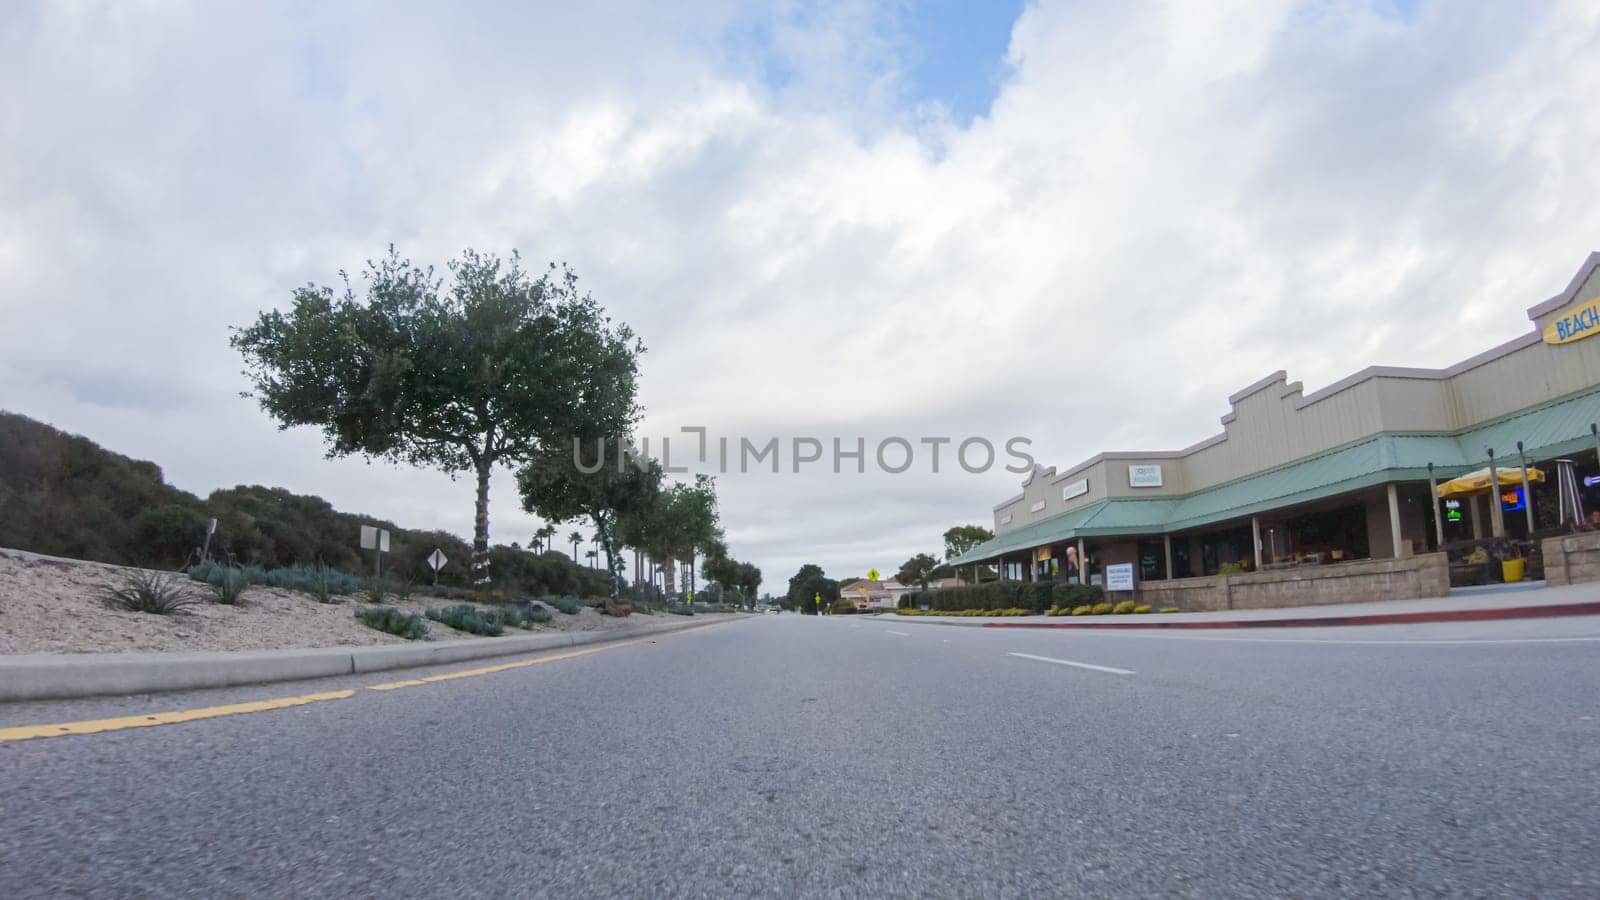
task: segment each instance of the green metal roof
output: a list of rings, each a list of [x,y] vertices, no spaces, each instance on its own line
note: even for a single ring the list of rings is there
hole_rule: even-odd
[[[1497,459],[1515,465],[1517,440],[1523,441],[1530,458],[1544,459],[1596,448],[1589,423],[1600,422],[1600,388],[1586,393],[1533,407],[1456,434],[1383,433],[1184,496],[1153,499],[1111,497],[1001,535],[949,561],[952,566],[980,562],[1005,554],[1083,537],[1153,535],[1185,530],[1398,481],[1426,479],[1430,461],[1439,477],[1448,478],[1485,465],[1488,448],[1495,448]]]

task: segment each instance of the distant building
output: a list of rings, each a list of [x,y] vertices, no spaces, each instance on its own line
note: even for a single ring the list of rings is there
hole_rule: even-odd
[[[894,608],[898,606],[899,599],[907,593],[919,589],[919,585],[905,585],[893,580],[879,580],[875,581],[863,579],[840,587],[841,598],[853,602],[857,609],[882,608]],[[958,578],[931,579],[928,586],[930,590],[956,586],[959,582]]]

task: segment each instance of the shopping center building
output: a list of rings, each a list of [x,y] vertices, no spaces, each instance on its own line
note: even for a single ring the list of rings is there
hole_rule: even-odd
[[[1596,423],[1600,423],[1600,340],[1586,340],[1600,333],[1600,253],[1591,254],[1563,292],[1527,310],[1531,328],[1498,346],[1442,370],[1372,366],[1308,395],[1281,370],[1231,395],[1220,433],[1178,451],[1108,451],[1064,470],[1036,467],[1017,494],[994,507],[994,538],[949,561],[967,576],[997,571],[1006,579],[1078,578],[1080,567],[1091,583],[1101,583],[1107,566],[1132,563],[1142,600],[1191,608],[1219,608],[1440,595],[1471,570],[1446,551],[1500,541],[1498,553],[1537,552],[1537,537],[1575,528],[1573,519],[1600,510]],[[1515,473],[1511,486],[1440,501],[1431,485],[1492,465]],[[1577,497],[1558,502],[1557,460],[1569,460]],[[1520,477],[1524,460],[1532,472],[1525,491]]]

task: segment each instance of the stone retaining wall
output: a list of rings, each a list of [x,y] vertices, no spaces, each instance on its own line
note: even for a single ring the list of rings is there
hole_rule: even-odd
[[[1542,545],[1544,576],[1547,585],[1555,586],[1600,581],[1600,531],[1545,538]]]
[[[1139,601],[1155,607],[1174,606],[1186,611],[1275,608],[1447,596],[1450,589],[1448,563],[1444,553],[1428,553],[1400,559],[1364,560],[1241,574],[1144,582],[1138,589]],[[1595,536],[1594,579],[1600,579],[1600,535]]]

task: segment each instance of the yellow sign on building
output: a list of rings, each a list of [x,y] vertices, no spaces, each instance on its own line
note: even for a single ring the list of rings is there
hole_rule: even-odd
[[[1557,316],[1543,331],[1543,341],[1548,344],[1562,344],[1584,339],[1600,332],[1600,297],[1596,297],[1572,305],[1560,311]]]

